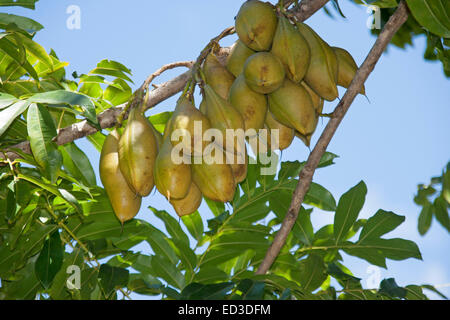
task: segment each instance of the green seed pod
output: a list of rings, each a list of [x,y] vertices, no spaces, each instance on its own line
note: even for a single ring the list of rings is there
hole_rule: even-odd
[[[257,51],[266,51],[270,49],[277,26],[277,17],[273,8],[270,4],[255,0],[251,0],[244,3],[241,7],[237,15],[235,23],[235,28],[240,40],[251,49]]]

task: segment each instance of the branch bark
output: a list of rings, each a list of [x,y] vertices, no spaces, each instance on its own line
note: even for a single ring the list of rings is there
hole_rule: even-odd
[[[276,235],[272,244],[269,248],[264,259],[255,274],[265,274],[270,268],[284,245],[289,234],[298,216],[298,213],[311,183],[314,173],[320,161],[336,131],[355,98],[360,91],[364,83],[374,68],[379,59],[394,35],[398,30],[406,21],[408,17],[408,10],[404,1],[401,1],[396,11],[391,17],[379,35],[375,43],[361,66],[357,72],[353,80],[345,94],[335,109],[331,118],[313,150],[310,154],[306,163],[299,175],[299,181],[294,192],[289,209],[283,221],[280,229]]]

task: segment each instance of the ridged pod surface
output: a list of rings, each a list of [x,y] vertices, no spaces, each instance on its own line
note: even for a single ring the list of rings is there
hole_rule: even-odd
[[[168,135],[171,141],[173,146],[175,146],[181,143],[189,155],[197,155],[201,154],[205,144],[203,141],[203,132],[209,129],[211,126],[209,119],[197,109],[193,105],[190,100],[185,97],[181,97],[178,101],[174,112],[167,125],[167,133],[165,139]],[[178,140],[172,141],[173,136],[172,135],[175,130],[179,130]],[[195,132],[195,125],[197,125],[198,132]]]
[[[230,72],[237,78],[243,71],[244,65],[246,61],[249,57],[255,53],[255,51],[249,48],[241,41],[237,40],[233,46],[227,60],[226,68]]]
[[[271,51],[275,55],[277,56],[284,66],[286,71],[286,75],[288,78],[296,83],[300,83],[304,77],[308,69],[310,61],[310,49],[308,43],[294,25],[293,26],[285,16],[280,16],[278,22],[277,30],[275,34]]]
[[[127,124],[119,141],[119,146],[118,150],[119,156],[119,165],[122,173],[129,185],[139,196],[143,197],[149,195],[154,186],[153,169],[158,150],[158,143],[156,139],[151,126],[149,122],[139,110],[135,108],[130,111]]]
[[[206,114],[211,123],[211,127],[219,130],[222,134],[223,139],[222,143],[218,142],[216,143],[225,150],[227,147],[226,130],[229,129],[235,130],[240,129],[244,130],[244,121],[240,113],[226,100],[219,95],[207,84],[204,88],[204,97],[206,104]],[[235,142],[233,145],[234,152],[239,152],[241,149],[241,145]],[[227,150],[231,152],[231,148]]]
[[[217,146],[214,150],[221,153],[219,156],[220,163],[214,161],[208,162],[204,159],[198,164],[194,161],[192,165],[192,178],[194,182],[199,188],[202,194],[206,197],[214,201],[224,202],[228,202],[233,199],[236,187],[232,169],[230,165],[226,163],[226,160],[222,150]],[[213,150],[212,154],[213,158],[215,154]]]
[[[191,169],[189,164],[185,162],[175,163],[172,157],[172,151],[173,147],[169,139],[164,139],[164,140],[155,162],[154,173],[155,184],[158,191],[168,199],[181,199],[185,197],[189,190],[191,182],[192,182]]]
[[[192,182],[190,186],[189,190],[186,196],[182,199],[172,199],[170,202],[179,217],[192,214],[198,209],[202,201],[202,194],[200,190],[195,183]]]
[[[307,91],[309,93],[313,103],[314,109],[315,109],[317,114],[319,115],[322,113],[324,105],[324,99],[323,99],[318,95],[303,81],[301,84]]]
[[[160,148],[161,148],[163,140],[163,135],[154,127],[152,123],[149,122],[150,125],[155,138],[157,142],[158,148],[158,152]]]
[[[115,214],[122,224],[127,221],[135,217],[139,210],[141,205],[141,198],[130,188],[123,175],[119,167],[119,140],[120,138],[117,130],[113,130],[105,139],[100,156],[99,167],[100,178],[105,189]]]
[[[317,118],[316,112],[313,105],[312,99],[306,90],[302,85],[298,85],[287,78],[280,89],[277,90],[269,95],[269,108],[274,117],[281,123],[294,129],[306,136],[314,131]]]
[[[285,77],[285,70],[283,65],[275,55],[269,52],[258,52],[248,58],[244,66],[244,76],[249,87],[254,91],[263,94],[268,94],[278,89],[282,84]]]
[[[269,110],[266,115],[266,119],[263,130],[259,132],[258,138],[249,138],[249,144],[255,154],[266,154],[268,151],[281,150],[287,149],[292,143],[294,136],[295,130],[282,124],[276,120],[273,116]],[[272,139],[276,139],[277,135],[272,130],[278,130],[278,142],[276,142],[278,146],[272,145]],[[258,143],[258,145],[254,145],[254,143]]]
[[[336,55],[338,63],[338,77],[337,84],[345,88],[349,87],[358,69],[358,67],[355,61],[351,55],[348,51],[342,48],[336,47],[332,47],[332,48]],[[365,89],[364,84],[360,93],[365,95]]]
[[[229,152],[225,152],[225,154],[227,158],[227,160],[230,165],[232,169],[234,179],[236,184],[240,183],[245,180],[247,176],[248,166],[248,159],[246,147],[244,145],[244,151],[241,153],[237,154]]]
[[[210,53],[206,58],[203,67],[203,71],[205,75],[206,79],[206,83],[210,85],[214,89],[216,93],[220,95],[222,98],[227,99],[229,94],[230,89],[235,79],[232,73],[229,72],[226,67],[221,64],[218,59],[214,54],[215,53]]]
[[[320,96],[325,100],[332,101],[338,97],[338,90],[336,85],[338,68],[336,55],[329,45],[325,41],[321,39],[319,35],[306,24],[299,22],[297,24],[298,29],[306,40],[310,48],[311,54],[310,64],[303,80]]]
[[[241,74],[234,82],[230,90],[229,101],[240,113],[244,121],[245,130],[252,129],[258,130],[263,128],[266,115],[268,109],[267,98],[265,95],[256,92],[250,89],[246,82],[244,75]]]
[[[258,51],[266,51],[270,49],[277,26],[277,17],[273,8],[269,3],[265,3],[257,0],[251,0],[245,2],[241,7],[236,17],[235,28],[240,40],[247,46],[253,50]]]
[[[269,111],[268,111],[266,116],[266,120],[265,121],[266,127],[269,131],[269,140],[268,138],[269,148],[271,148],[270,143],[271,139],[270,138],[270,132],[275,129],[277,129],[279,133],[279,150],[283,150],[288,148],[291,145],[294,138],[294,132],[295,130],[289,127],[284,125],[275,119],[271,112]]]

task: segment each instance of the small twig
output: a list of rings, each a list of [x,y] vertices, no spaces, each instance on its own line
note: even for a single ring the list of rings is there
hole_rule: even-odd
[[[272,244],[269,248],[263,261],[255,274],[265,274],[270,268],[284,245],[289,234],[298,216],[299,211],[312,180],[315,171],[332,138],[354,99],[359,93],[364,83],[374,68],[379,59],[394,35],[398,30],[406,21],[408,17],[408,12],[405,2],[401,1],[397,9],[386,24],[377,39],[365,60],[359,69],[345,94],[334,111],[334,117],[331,118],[304,166],[299,175],[299,180],[295,189],[289,209],[283,221],[280,229],[277,233]],[[317,3],[323,0],[318,0]]]

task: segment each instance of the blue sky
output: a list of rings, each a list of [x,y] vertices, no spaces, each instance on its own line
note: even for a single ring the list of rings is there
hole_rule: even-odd
[[[388,270],[380,269],[381,278],[395,277],[400,285],[429,283],[435,285],[450,284],[450,236],[435,220],[427,236],[421,237],[417,231],[417,219],[420,209],[412,201],[418,183],[427,183],[432,176],[439,175],[450,157],[448,138],[450,134],[450,81],[444,77],[440,63],[423,61],[425,41],[424,37],[416,39],[413,47],[402,50],[392,47],[383,56],[365,84],[370,103],[362,96],[357,97],[327,150],[339,155],[335,166],[319,170],[313,179],[329,189],[336,198],[361,180],[365,181],[368,187],[366,203],[361,216],[368,217],[380,208],[406,216],[406,222],[389,236],[414,240],[421,249],[423,260],[388,261]],[[125,1],[89,0],[39,0],[36,12],[20,8],[8,9],[7,12],[26,15],[42,23],[46,28],[38,33],[35,39],[47,49],[53,48],[61,60],[70,62],[69,72],[87,73],[101,60],[106,58],[120,61],[132,69],[136,88],[146,77],[161,66],[170,62],[195,59],[208,41],[234,22],[234,18],[243,0],[191,0],[153,1],[131,0]],[[364,8],[346,0],[339,3],[347,18],[331,19],[322,12],[315,15],[307,21],[330,45],[346,48],[360,65],[375,40],[365,25],[369,15]],[[160,226],[159,221],[145,208],[149,205],[175,213],[160,195],[154,195],[145,199],[138,217]],[[344,255],[344,262],[363,282],[365,288],[370,275],[369,263]],[[309,151],[299,140],[281,155],[283,160],[305,160]],[[81,10],[81,30],[70,30],[66,27],[67,9],[71,5],[78,5]],[[332,223],[333,215],[316,210],[312,217],[316,228],[326,223]],[[97,169],[99,154],[85,140],[77,142],[90,157],[93,166]],[[172,110],[176,99],[172,98],[160,104],[148,114]],[[174,70],[162,75],[156,82],[168,80],[183,70]],[[313,144],[326,124],[325,119],[313,137]],[[336,103],[326,103],[325,112],[331,112]],[[236,37],[223,40],[223,45],[230,45]],[[439,288],[450,296],[450,286]],[[203,212],[209,211],[202,205]]]

